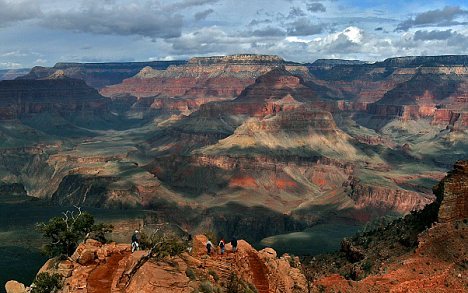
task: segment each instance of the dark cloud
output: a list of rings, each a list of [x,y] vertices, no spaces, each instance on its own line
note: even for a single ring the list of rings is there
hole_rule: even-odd
[[[177,2],[168,6],[163,10],[167,11],[174,12],[192,7],[201,6],[208,4],[213,4],[217,2],[219,2],[219,0],[185,0],[183,1]]]
[[[288,35],[293,36],[306,36],[311,35],[318,34],[323,32],[324,26],[323,24],[312,24],[309,19],[305,18],[301,18],[289,24],[288,25],[288,30],[287,28]]]
[[[195,20],[198,21],[206,19],[207,16],[214,12],[214,10],[212,9],[208,9],[203,11],[202,11],[195,14],[194,17]]]
[[[301,8],[297,7],[291,7],[290,10],[288,17],[289,18],[293,18],[306,16],[306,14]]]
[[[183,23],[181,15],[168,13],[153,5],[149,2],[135,2],[137,3],[107,5],[94,3],[78,9],[63,11],[56,11],[51,13],[41,21],[41,25],[54,29],[68,30],[76,32],[81,32],[99,34],[128,35],[137,35],[154,38],[168,38],[180,36]]]
[[[459,36],[460,35],[450,29],[448,30],[438,30],[426,31],[420,30],[416,31],[413,38],[415,41],[420,40],[424,41],[427,40],[446,40],[450,38],[455,36]]]
[[[8,25],[18,21],[21,21],[35,18],[41,16],[42,14],[38,1],[25,0],[23,1],[15,1],[11,2],[11,1],[0,0],[0,27]]]
[[[254,30],[251,34],[252,36],[261,37],[274,37],[285,36],[286,34],[287,33],[283,30],[282,29],[268,26],[268,27],[262,29]]]
[[[306,3],[308,4],[306,6],[308,11],[313,12],[324,12],[326,11],[326,7],[321,3],[314,2],[310,3]]]
[[[270,19],[264,19],[262,20],[254,19],[247,25],[250,26],[255,26],[261,24],[272,23],[272,20]]]
[[[419,14],[412,18],[400,23],[397,27],[395,31],[406,31],[410,28],[415,26],[434,25],[443,25],[458,24],[454,21],[457,17],[468,14],[468,10],[461,9],[459,6],[446,6],[442,9],[439,9],[427,11]]]

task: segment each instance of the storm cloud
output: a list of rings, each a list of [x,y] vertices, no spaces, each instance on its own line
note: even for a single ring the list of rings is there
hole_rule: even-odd
[[[307,3],[306,6],[308,11],[313,12],[324,12],[326,11],[326,7],[321,3],[311,2],[313,3]]]
[[[443,25],[460,24],[454,21],[457,17],[466,15],[468,14],[468,10],[463,9],[458,6],[445,6],[444,8],[427,11],[416,15],[414,18],[411,18],[399,24],[396,29],[398,31],[406,31],[410,28],[415,26],[434,25]]]
[[[172,15],[166,12],[159,7],[155,6],[150,2],[136,2],[128,4],[116,4],[112,5],[96,4],[89,5],[76,9],[72,9],[64,11],[54,11],[41,21],[41,25],[54,29],[67,30],[77,32],[99,34],[132,35],[138,35],[153,38],[170,38],[180,36],[183,23],[183,17],[179,14]]]
[[[16,22],[35,18],[41,16],[42,14],[38,1],[25,0],[21,1],[12,1],[0,0],[0,27],[4,26],[9,25]]]

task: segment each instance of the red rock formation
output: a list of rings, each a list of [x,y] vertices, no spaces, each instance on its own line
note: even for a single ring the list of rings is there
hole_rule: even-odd
[[[15,119],[27,115],[45,112],[58,112],[62,113],[79,112],[97,112],[106,110],[107,101],[104,97],[100,96],[96,90],[88,86],[81,80],[77,80],[66,78],[55,78],[57,79],[34,80],[22,80],[0,81],[0,120],[11,119]]]
[[[48,67],[36,66],[27,74],[20,77],[17,79],[27,79],[31,80],[38,79],[42,79],[54,74],[56,71],[62,71],[66,77],[77,79],[82,79],[90,86],[99,89],[109,85],[117,84],[126,78],[132,77],[145,67],[150,67],[156,69],[166,69],[168,66],[173,65],[185,64],[187,61],[153,61],[149,62],[130,62],[108,63],[58,63],[53,67]]]
[[[460,161],[455,164],[453,171],[449,172],[448,176],[446,177],[435,187],[434,192],[437,196],[440,203],[439,213],[438,217],[440,222],[452,222],[468,218],[468,161]]]
[[[468,286],[468,280],[464,266],[467,260],[466,239],[468,228],[466,220],[468,216],[467,201],[468,189],[468,161],[460,161],[455,164],[454,170],[449,173],[433,190],[437,197],[437,202],[429,206],[422,212],[421,217],[413,217],[413,221],[419,221],[436,220],[431,215],[438,212],[438,223],[432,223],[432,227],[423,231],[418,236],[417,249],[400,255],[393,256],[383,249],[372,252],[381,257],[387,253],[385,263],[375,262],[369,257],[364,249],[359,250],[352,248],[359,257],[355,262],[366,258],[368,267],[378,267],[378,273],[372,274],[358,281],[346,280],[343,276],[335,274],[319,278],[313,282],[312,289],[328,292],[464,292]],[[371,236],[375,236],[391,232],[394,226],[389,226],[383,232],[379,230]],[[354,273],[364,274],[357,265],[353,269]],[[419,226],[423,223],[413,223],[403,220],[405,224]],[[399,235],[390,235],[390,240],[398,239]],[[397,230],[406,229],[403,225]],[[376,241],[389,241],[384,238]],[[396,245],[386,242],[386,245]]]
[[[41,268],[40,272],[58,273],[64,277],[64,285],[60,292],[176,292],[190,292],[199,287],[202,280],[207,280],[215,286],[226,286],[232,273],[236,274],[239,279],[255,286],[258,292],[263,293],[273,292],[296,293],[303,292],[307,289],[306,281],[300,270],[300,261],[296,258],[291,260],[289,256],[277,258],[276,252],[272,249],[257,251],[244,240],[238,240],[238,251],[233,254],[230,244],[226,244],[226,251],[225,255],[220,255],[215,251],[213,255],[208,257],[205,250],[206,237],[199,235],[194,237],[192,254],[184,253],[175,257],[167,257],[161,260],[145,260],[148,251],[130,252],[130,245],[125,245],[112,243],[104,245],[91,239],[80,245],[69,260],[59,261],[51,259]],[[25,288],[20,283],[8,282],[8,291],[12,288]],[[193,273],[189,279],[188,269]]]
[[[434,201],[434,197],[429,195],[426,198],[419,193],[402,189],[388,188],[381,186],[374,186],[362,184],[357,180],[353,179],[349,183],[350,190],[349,195],[355,203],[356,208],[360,209],[371,208],[379,209],[383,211],[397,211],[403,214],[405,214],[413,210],[419,210],[428,204]]]
[[[169,97],[182,97],[196,100],[191,104],[197,106],[213,100],[232,99],[239,95],[245,87],[254,82],[256,78],[279,66],[285,66],[289,70],[305,75],[307,74],[307,69],[301,66],[288,63],[276,56],[252,55],[235,55],[223,57],[193,58],[187,64],[179,66],[171,66],[166,70],[160,71],[147,67],[134,77],[124,80],[121,84],[104,88],[100,91],[104,96],[115,97],[125,95],[131,95],[139,98],[160,96]],[[167,104],[171,101],[166,99],[165,103]]]

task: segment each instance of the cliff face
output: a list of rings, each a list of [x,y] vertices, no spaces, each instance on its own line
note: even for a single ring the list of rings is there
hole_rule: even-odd
[[[464,291],[468,284],[464,267],[466,260],[466,234],[468,230],[466,203],[468,199],[466,185],[468,178],[468,166],[467,161],[460,161],[455,164],[454,168],[434,189],[437,200],[418,213],[414,213],[391,223],[343,241],[341,252],[333,255],[321,256],[305,265],[309,268],[306,273],[312,281],[312,290],[321,290],[325,292],[341,291],[352,292],[386,292],[390,291],[401,292],[412,291],[416,292],[427,291],[451,292]]]
[[[201,106],[199,110],[167,128],[164,133],[149,140],[153,149],[159,150],[158,158],[145,167],[165,184],[178,191],[199,196],[206,194],[219,194],[219,201],[230,200],[225,194],[235,194],[235,199],[244,200],[252,191],[257,195],[249,200],[278,209],[284,212],[317,201],[320,196],[336,196],[335,202],[341,210],[345,206],[356,211],[350,218],[360,221],[394,211],[403,214],[423,207],[434,199],[429,195],[394,184],[384,187],[374,183],[350,183],[348,176],[354,175],[352,170],[367,159],[362,149],[367,145],[392,145],[381,138],[377,144],[371,139],[365,139],[353,133],[354,138],[340,129],[335,121],[334,114],[343,111],[353,111],[349,104],[339,103],[323,91],[321,86],[294,75],[283,68],[277,68],[270,71],[245,88],[237,98],[231,101],[209,103]],[[328,176],[321,173],[322,165],[330,165],[336,176]],[[369,168],[389,170],[390,166],[369,161]],[[278,196],[282,198],[281,204],[274,200]],[[380,212],[371,213],[372,208]]]
[[[443,179],[438,185],[434,187],[434,192],[437,197],[437,201],[440,202],[440,206],[438,216],[438,221],[442,223],[452,222],[468,218],[468,161],[460,161],[455,164],[453,171],[449,172],[448,176]]]
[[[33,68],[29,73],[18,78],[31,80],[38,79],[42,79],[52,75],[59,70],[64,72],[65,76],[76,79],[82,79],[90,86],[99,89],[109,85],[121,83],[120,82],[125,79],[133,76],[146,66],[156,69],[165,69],[169,66],[187,63],[184,61],[154,61],[152,62],[103,63],[58,63],[53,67],[42,67],[38,66]]]
[[[0,69],[0,80],[12,80],[17,78],[18,77],[23,76],[29,73],[30,69]]]
[[[1,120],[7,120],[20,118],[24,116],[46,112],[59,112],[63,114],[77,112],[97,112],[106,110],[107,100],[103,97],[94,89],[86,85],[84,81],[66,78],[54,78],[56,79],[33,80],[22,80],[0,81],[0,106]]]
[[[366,104],[359,111],[365,112],[375,120],[383,120],[385,125],[389,120],[396,119],[405,121],[426,118],[431,119],[433,124],[440,124],[454,128],[448,119],[439,119],[443,116],[447,116],[446,111],[451,111],[457,115],[466,116],[467,108],[467,85],[468,69],[466,65],[466,56],[430,56],[426,57],[411,57],[393,58],[380,62],[369,64],[318,61],[307,66],[315,82],[334,90],[338,98],[355,103]],[[466,128],[465,121],[461,119],[456,127]]]
[[[276,56],[252,55],[232,55],[234,56],[198,58],[191,59],[187,64],[178,66],[171,66],[165,70],[155,70],[149,67],[145,68],[132,78],[126,79],[121,84],[104,88],[100,92],[106,96],[116,98],[127,95],[134,96],[138,98],[147,97],[156,97],[153,103],[158,103],[158,96],[165,97],[180,97],[193,100],[192,105],[198,106],[212,100],[225,100],[235,98],[250,84],[258,77],[277,67],[285,67],[289,70],[298,74],[307,75],[307,68],[298,64],[289,63]],[[171,100],[166,100],[165,105]],[[171,108],[170,104],[166,109]]]

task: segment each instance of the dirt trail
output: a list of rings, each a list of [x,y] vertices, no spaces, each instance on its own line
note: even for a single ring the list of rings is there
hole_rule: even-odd
[[[87,281],[88,285],[88,293],[110,293],[111,291],[112,282],[114,278],[113,276],[117,270],[120,260],[129,255],[129,253],[117,253],[111,255],[105,262],[97,266],[90,274]]]
[[[267,277],[266,278],[267,269],[264,263],[260,261],[259,256],[252,252],[248,252],[248,261],[249,261],[253,276],[253,283],[254,285],[257,289],[259,293],[269,293],[269,283]]]

